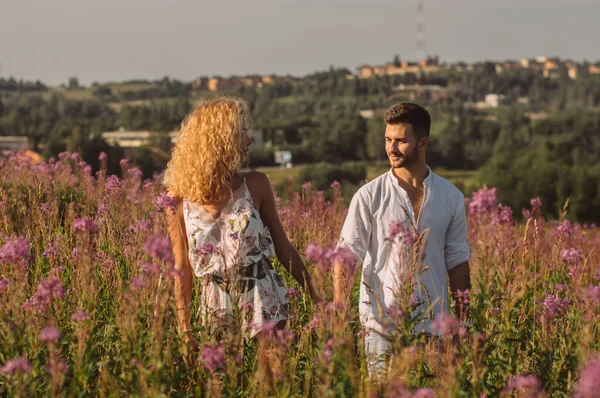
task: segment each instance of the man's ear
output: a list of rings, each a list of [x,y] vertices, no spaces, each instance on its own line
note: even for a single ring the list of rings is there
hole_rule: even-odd
[[[419,144],[419,149],[423,149],[424,150],[428,147],[429,139],[430,138],[424,137],[420,139]]]

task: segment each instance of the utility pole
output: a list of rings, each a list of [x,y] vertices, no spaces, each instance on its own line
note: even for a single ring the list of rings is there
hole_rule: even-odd
[[[425,23],[424,4],[424,0],[417,0],[417,55],[419,61],[425,61],[427,56],[427,47],[425,33]]]

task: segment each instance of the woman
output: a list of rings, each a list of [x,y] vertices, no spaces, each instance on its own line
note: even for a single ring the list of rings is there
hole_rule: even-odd
[[[196,109],[183,121],[180,133],[165,174],[165,183],[177,205],[177,210],[168,220],[175,258],[175,266],[180,272],[175,281],[175,290],[179,332],[190,338],[190,305],[193,274],[202,280],[201,311],[205,317],[211,317],[210,324],[230,324],[242,310],[245,314],[244,319],[238,318],[244,330],[255,336],[265,321],[275,322],[278,327],[284,327],[288,314],[285,286],[271,263],[274,254],[298,282],[317,301],[320,297],[313,287],[311,279],[297,251],[288,240],[277,212],[274,195],[267,176],[258,172],[241,173],[241,166],[246,160],[251,142],[248,135],[249,113],[244,101],[232,98],[221,98],[208,102]]]

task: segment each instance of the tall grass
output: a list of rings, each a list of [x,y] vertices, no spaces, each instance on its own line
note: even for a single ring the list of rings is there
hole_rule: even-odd
[[[497,204],[494,190],[478,190],[468,201],[471,247],[472,290],[462,298],[471,307],[467,325],[450,316],[435,321],[446,334],[437,340],[411,335],[410,307],[392,314],[397,327],[387,376],[377,384],[368,379],[358,316],[356,286],[351,309],[344,311],[329,301],[316,307],[275,262],[288,284],[292,315],[285,330],[277,330],[265,323],[261,339],[248,340],[235,328],[224,334],[216,334],[210,324],[195,316],[192,325],[199,347],[187,350],[182,338],[177,332],[173,288],[174,271],[164,216],[169,204],[157,179],[143,181],[140,172],[123,161],[123,179],[107,175],[103,169],[95,177],[76,154],[63,154],[56,160],[34,166],[26,158],[10,155],[0,165],[0,394],[15,396],[163,395],[226,396],[386,396],[391,397],[466,396],[598,396],[599,384],[600,317],[599,256],[600,238],[595,226],[572,224],[564,220],[545,221],[540,201],[532,200],[532,209],[525,209],[526,225],[513,222],[510,209]],[[331,201],[305,183],[302,192],[289,192],[288,200],[278,202],[280,215],[293,244],[314,259],[315,247],[328,248],[335,243],[347,210],[335,184]],[[306,262],[326,299],[332,300],[332,274],[323,249],[318,262]],[[200,285],[195,281],[191,313],[197,314]]]

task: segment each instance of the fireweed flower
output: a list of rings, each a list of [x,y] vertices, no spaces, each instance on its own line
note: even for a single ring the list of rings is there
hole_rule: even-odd
[[[570,305],[570,301],[566,298],[560,298],[556,295],[552,294],[547,294],[545,299],[542,303],[544,307],[546,316],[548,319],[552,319],[565,313]]]
[[[48,258],[54,258],[58,256],[60,245],[56,240],[53,240],[42,254],[43,257]]]
[[[332,253],[333,260],[345,266],[347,268],[356,271],[355,263],[356,261],[356,257],[352,251],[347,248],[341,247]]]
[[[291,299],[298,298],[302,296],[302,292],[294,288],[288,288],[286,293],[286,297],[287,299]]]
[[[262,335],[272,337],[274,334],[276,330],[277,325],[275,322],[268,320],[263,320],[262,323],[259,323],[251,322],[252,327],[253,326],[258,326],[258,330],[260,331]]]
[[[429,388],[420,388],[414,391],[414,392],[411,396],[411,398],[435,398],[435,391],[431,388],[427,387]]]
[[[390,316],[393,320],[403,319],[406,315],[405,311],[396,303],[386,308],[386,314]]]
[[[0,249],[0,264],[26,264],[29,258],[30,254],[30,248],[29,241],[24,238],[15,238],[7,241]]]
[[[100,152],[99,157],[98,155],[98,160],[103,161],[107,159],[107,154],[104,152]]]
[[[579,398],[590,398],[597,397],[600,390],[600,359],[596,358],[588,361],[579,374],[579,379],[577,383],[577,389],[574,397]]]
[[[219,368],[223,367],[225,363],[225,351],[222,342],[218,344],[208,344],[204,346],[201,352],[200,357],[203,368],[207,370],[212,373],[216,371]]]
[[[459,320],[450,314],[446,312],[442,312],[437,314],[431,325],[432,330],[440,332],[440,334],[444,335],[449,334],[453,334],[457,332],[461,326],[461,324]]]
[[[569,248],[571,249],[566,249],[562,251],[561,256],[562,261],[569,263],[567,264],[577,265],[583,258],[579,250],[575,248]]]
[[[16,372],[21,372],[26,374],[29,373],[33,370],[33,366],[31,364],[26,358],[20,357],[7,361],[5,365],[0,368],[0,373],[8,375],[15,375]]]
[[[340,182],[339,182],[336,180],[335,179],[331,185],[331,188],[334,189],[336,189],[340,187]]]
[[[108,204],[106,203],[100,203],[100,204],[98,207],[97,214],[99,218],[103,217],[108,214],[110,208]]]
[[[131,277],[130,280],[130,284],[132,288],[136,289],[140,289],[145,287],[146,286],[146,282],[143,279],[135,277]]]
[[[510,380],[504,390],[506,392],[518,390],[527,390],[531,392],[542,392],[542,387],[541,383],[538,378],[534,375],[529,375],[525,376],[521,375],[513,378]]]
[[[568,220],[564,220],[556,227],[552,234],[555,237],[567,238],[571,236],[572,232],[573,229],[571,224]]]
[[[394,240],[398,237],[398,242],[403,243],[407,245],[412,246],[414,239],[413,234],[409,227],[407,223],[403,222],[391,221],[389,228],[389,235],[388,240]]]
[[[152,226],[152,221],[148,219],[141,219],[136,222],[137,223],[131,224],[129,225],[128,230],[128,231],[135,232],[146,232],[151,230]]]
[[[71,317],[71,320],[75,322],[80,322],[85,321],[90,319],[90,317],[88,313],[84,311],[79,311],[74,313],[73,313]]]
[[[532,209],[541,208],[542,204],[542,202],[540,198],[538,197],[536,198],[532,198],[530,202]]]
[[[326,362],[330,362],[333,357],[334,353],[334,348],[335,348],[339,345],[337,341],[332,337],[328,339],[328,340],[323,348],[322,352],[322,356],[325,360]]]
[[[61,358],[57,361],[51,361],[53,362],[47,364],[44,368],[46,372],[51,373],[58,372],[56,373],[64,374],[67,372],[68,368],[67,364],[65,360]]]
[[[171,196],[164,194],[166,195],[161,195],[154,198],[153,203],[159,212],[163,212],[168,209],[170,210],[172,214],[176,214],[175,213],[177,209],[177,205],[176,203]]]
[[[56,299],[61,299],[64,295],[64,289],[59,278],[49,278],[40,280],[35,295],[23,304],[22,308],[26,310],[35,309],[42,311]]]
[[[76,218],[73,223],[72,227],[73,231],[78,232],[82,232],[97,233],[99,229],[97,225],[93,222],[93,220],[87,217],[82,217],[80,218]]]
[[[40,209],[45,215],[49,216],[54,214],[53,213],[51,206],[47,203],[43,203],[40,205]]]
[[[324,272],[328,272],[331,268],[331,257],[334,251],[330,248],[323,248],[318,245],[314,244],[309,244],[305,250],[305,255],[308,260],[314,263]]]
[[[107,192],[112,192],[122,188],[122,183],[117,176],[113,175],[111,175],[106,179],[105,188]]]
[[[137,167],[133,167],[133,168],[127,170],[127,175],[131,178],[135,180],[141,180],[143,176],[143,172]]]
[[[129,164],[129,160],[125,158],[126,159],[121,159],[119,163],[121,168],[127,167]]]
[[[144,249],[145,253],[154,258],[159,259],[165,262],[170,263],[174,262],[173,255],[170,240],[166,234],[162,233],[158,233],[146,241],[144,245]]]
[[[2,278],[1,280],[0,278],[0,290],[1,290],[9,286],[10,283],[8,279],[6,279]]]
[[[160,265],[155,263],[156,262],[145,261],[147,260],[141,260],[140,263],[140,267],[143,273],[153,275],[158,275],[160,272]]]
[[[508,225],[512,224],[513,220],[512,215],[512,209],[508,206],[501,206],[497,211],[493,213],[491,221],[492,225]]]
[[[467,289],[463,291],[459,289],[458,289],[456,293],[457,299],[458,297],[458,304],[466,305],[469,304],[470,300],[469,299],[470,291],[471,290]],[[452,306],[455,307],[457,303],[453,301]]]
[[[76,262],[81,256],[82,251],[80,248],[76,247],[72,250],[71,257],[72,262]]]
[[[386,384],[385,393],[385,398],[410,398],[410,393],[408,389],[400,379],[394,378]]]
[[[496,188],[489,189],[483,188],[478,190],[473,193],[468,205],[470,215],[485,214],[490,213],[498,207],[497,190]]]
[[[59,329],[55,327],[46,327],[42,329],[41,330],[39,335],[41,340],[46,343],[53,342],[60,340],[61,336]]]
[[[319,317],[315,314],[311,320],[309,324],[309,329],[312,330],[313,330],[319,327],[320,325],[320,321]]]
[[[596,305],[600,305],[600,286],[588,286],[585,291],[584,297],[588,299],[592,304]]]

